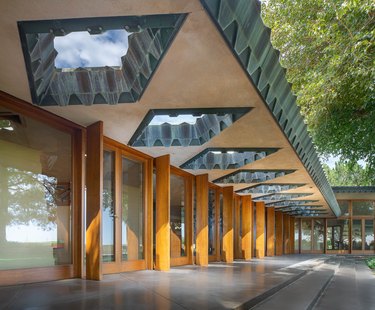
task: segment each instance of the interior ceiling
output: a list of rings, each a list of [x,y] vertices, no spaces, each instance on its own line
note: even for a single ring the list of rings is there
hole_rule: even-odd
[[[175,13],[189,13],[185,21],[139,101],[131,104],[54,107],[45,107],[46,110],[84,126],[89,125],[99,120],[103,121],[105,135],[126,145],[149,110],[154,109],[239,107],[252,107],[251,111],[242,117],[231,126],[201,146],[179,147],[139,147],[140,151],[155,157],[170,153],[172,165],[179,166],[205,149],[217,147],[256,148],[281,148],[278,152],[244,166],[239,169],[267,169],[297,170],[296,172],[263,183],[302,183],[306,185],[287,191],[292,193],[311,193],[309,200],[317,200],[316,205],[321,205],[333,215],[325,200],[282,131],[213,23],[198,0],[134,0],[118,1],[88,0],[82,1],[15,0],[0,2],[1,19],[0,35],[2,42],[0,53],[1,70],[0,75],[0,90],[31,103],[31,98],[17,26],[17,21],[68,18]],[[236,171],[236,169],[222,170],[187,170],[194,174],[208,173],[210,181]],[[234,184],[234,191],[256,184]],[[304,200],[303,196],[295,200]]]

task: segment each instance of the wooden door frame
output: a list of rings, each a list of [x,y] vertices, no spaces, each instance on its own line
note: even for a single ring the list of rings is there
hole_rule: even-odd
[[[184,178],[185,188],[185,218],[186,240],[186,256],[173,258],[170,258],[170,266],[178,266],[192,264],[192,260],[193,254],[192,252],[193,234],[193,185],[194,175],[191,174],[179,168],[170,165],[170,173],[180,177]]]
[[[140,260],[122,261],[122,257],[121,226],[120,222],[115,225],[115,262],[110,262],[102,263],[103,274],[115,273],[148,269],[152,269],[153,263],[152,247],[153,241],[153,237],[152,233],[153,229],[152,212],[153,205],[152,200],[153,195],[152,188],[153,158],[107,137],[104,137],[104,150],[108,150],[114,152],[115,156],[115,166],[114,170],[115,176],[115,206],[116,214],[121,214],[122,169],[122,158],[126,158],[143,163],[143,213],[144,211],[143,229],[144,259]]]

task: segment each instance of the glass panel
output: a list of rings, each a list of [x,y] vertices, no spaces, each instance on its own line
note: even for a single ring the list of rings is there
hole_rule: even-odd
[[[374,214],[374,210],[375,202],[373,201],[353,201],[352,204],[353,212],[353,216],[361,215],[365,216],[366,215],[373,216]]]
[[[171,232],[171,258],[175,257],[186,256],[187,252],[186,251],[185,218],[185,182],[184,178],[176,175],[171,174],[170,181],[171,186],[170,191],[170,210]]]
[[[297,219],[295,219],[294,226],[294,249],[297,253],[299,250],[299,220]]]
[[[374,221],[372,220],[365,220],[365,250],[374,250]]]
[[[338,201],[338,203],[342,212],[341,216],[349,216],[349,201]]]
[[[143,204],[143,164],[140,162],[128,159],[123,157],[122,160],[122,260],[125,261],[144,259],[143,235],[144,219]]]
[[[220,256],[222,256],[223,242],[223,195],[224,194],[220,193],[220,209],[219,226],[219,231],[220,249]]]
[[[353,220],[352,223],[352,249],[355,250],[362,250],[362,221],[360,220]]]
[[[327,249],[330,250],[349,250],[349,220],[344,220],[328,219],[327,222]]]
[[[42,267],[71,264],[72,209],[71,202],[71,142],[71,135],[60,131],[27,117],[11,112],[0,107],[3,120],[0,121],[0,270],[23,268]]]
[[[301,238],[301,250],[302,250],[306,251],[311,250],[311,220],[309,219],[302,219],[301,224],[302,222],[301,233],[302,233]]]
[[[216,221],[216,214],[215,209],[216,201],[215,199],[216,195],[216,191],[209,189],[209,193],[208,214],[208,243],[209,241],[208,248],[208,254],[211,255],[215,255],[216,253],[216,245],[215,241],[216,241],[215,235]]]
[[[115,260],[115,204],[114,200],[115,194],[115,186],[114,182],[115,178],[114,173],[114,152],[110,151],[104,151],[103,164],[103,198],[102,221],[102,228],[103,232],[102,243],[102,258],[103,262],[111,262]]]
[[[313,239],[314,240],[313,245],[313,250],[318,251],[323,251],[324,249],[324,220],[314,220],[314,224]]]

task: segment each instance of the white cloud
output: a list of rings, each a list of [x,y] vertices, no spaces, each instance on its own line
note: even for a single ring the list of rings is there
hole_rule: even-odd
[[[108,66],[121,66],[121,57],[126,54],[128,47],[128,37],[129,33],[124,30],[111,30],[99,35],[91,35],[87,32],[74,32],[62,37],[56,37],[54,40],[54,46],[58,53],[58,54],[55,60],[55,66],[59,68],[97,67]]]
[[[178,125],[184,123],[184,122],[190,124],[195,124],[198,118],[200,118],[204,115],[200,116],[186,115],[179,115],[175,117],[171,117],[167,115],[156,115],[152,120],[149,125],[160,125],[164,123],[168,123],[174,125]]]

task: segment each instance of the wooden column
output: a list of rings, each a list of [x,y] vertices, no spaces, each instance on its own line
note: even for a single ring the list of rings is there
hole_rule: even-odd
[[[237,195],[234,195],[234,246],[234,258],[237,259],[242,259],[241,242],[241,236],[240,232],[241,220],[241,197]]]
[[[86,170],[87,180],[86,184],[87,188],[86,231],[86,279],[91,280],[100,280],[102,277],[101,252],[101,212],[102,200],[103,178],[103,122],[98,122],[91,125],[87,128],[87,151]]]
[[[245,195],[247,196],[242,196],[242,234],[241,241],[242,255],[243,259],[248,260],[252,259],[252,231],[253,211],[251,195]]]
[[[290,216],[289,228],[290,234],[289,232],[290,244],[290,254],[294,254],[295,253],[294,249],[295,245],[295,238],[294,240],[295,234],[294,235],[295,218],[292,216]]]
[[[267,210],[267,256],[274,256],[275,254],[275,208],[273,207],[268,207]]]
[[[155,225],[156,237],[156,248],[155,269],[161,271],[168,271],[170,268],[170,155],[165,155],[155,159],[156,175],[156,221]]]
[[[284,254],[290,254],[290,235],[289,237],[290,229],[290,216],[286,214],[283,214],[283,228],[284,246]]]
[[[256,202],[256,257],[259,258],[263,258],[265,255],[265,206],[264,202]]]
[[[275,213],[275,217],[276,235],[276,255],[278,256],[283,255],[283,213],[280,211],[276,211]]]
[[[208,266],[208,174],[196,176],[196,264],[202,266]]]
[[[229,263],[233,262],[233,202],[234,196],[233,187],[231,186],[229,187],[224,187],[223,190],[223,244],[222,257],[223,261]]]

